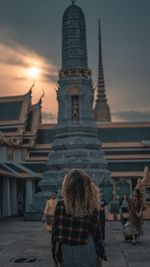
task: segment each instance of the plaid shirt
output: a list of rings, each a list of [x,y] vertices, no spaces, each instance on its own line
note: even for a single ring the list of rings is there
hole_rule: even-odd
[[[92,216],[87,216],[80,218],[73,217],[70,215],[66,214],[65,208],[63,200],[58,202],[56,207],[52,232],[52,254],[55,261],[55,253],[56,243],[59,242],[61,248],[61,244],[74,245],[72,246],[81,245],[85,245],[88,241],[89,234],[90,235],[92,235],[96,248],[97,255],[106,260],[106,256],[104,247],[102,245],[100,217],[98,211],[95,211]],[[61,249],[60,249],[57,257],[58,257],[61,262]]]
[[[66,214],[64,203],[63,201],[59,201],[57,204],[55,213],[53,229],[52,231],[55,236],[56,240],[61,242],[62,243],[70,245],[82,245],[87,243],[89,234],[94,234],[94,233],[101,239],[100,223],[99,218],[99,214],[100,213],[96,212],[91,217],[87,216],[80,218],[73,217],[70,215]]]

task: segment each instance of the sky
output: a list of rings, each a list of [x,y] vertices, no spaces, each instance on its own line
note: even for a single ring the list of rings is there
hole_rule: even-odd
[[[97,85],[98,61],[98,19],[101,18],[102,47],[104,75],[105,79],[106,91],[112,117],[112,121],[150,121],[150,33],[150,0],[78,0],[76,4],[80,6],[84,13],[86,21],[87,46],[88,54],[88,65],[92,72],[93,87]],[[61,40],[62,18],[64,11],[72,2],[68,0],[0,0],[0,97],[10,95],[21,95],[26,93],[31,87],[33,80],[28,74],[28,69],[33,66],[39,67],[40,71],[39,77],[35,79],[35,85],[32,92],[33,100],[33,104],[39,100],[44,90],[45,93],[42,106],[44,122],[55,120],[57,112],[57,106],[56,93],[58,77],[58,73],[61,68]]]

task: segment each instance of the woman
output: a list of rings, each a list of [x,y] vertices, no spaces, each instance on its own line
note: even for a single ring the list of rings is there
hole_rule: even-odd
[[[129,218],[129,203],[128,196],[125,194],[123,194],[123,196],[120,202],[120,219],[123,226],[125,225]]]
[[[65,177],[63,183],[62,190],[63,200],[58,202],[56,208],[53,227],[52,234],[52,253],[56,266],[67,267],[96,267],[101,266],[102,259],[106,260],[106,256],[104,248],[102,244],[101,229],[99,214],[100,206],[100,197],[98,188],[91,180],[87,174],[82,171],[77,169],[72,169]]]
[[[133,241],[132,241],[134,245],[137,242],[139,242],[140,236],[143,235],[143,227],[142,229],[143,222],[143,218],[142,213],[144,209],[143,202],[141,196],[140,190],[139,189],[135,189],[133,193],[132,197],[130,201],[129,210],[129,214],[131,225],[131,230]]]

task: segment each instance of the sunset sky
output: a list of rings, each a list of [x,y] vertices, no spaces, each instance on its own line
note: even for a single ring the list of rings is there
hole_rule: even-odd
[[[101,19],[103,62],[104,71],[107,95],[113,121],[145,121],[150,120],[150,14],[150,0],[78,0],[77,3],[82,9],[85,15],[87,30],[88,64],[92,72],[93,86],[97,86],[98,46],[98,19]],[[55,91],[57,87],[58,72],[61,67],[61,38],[62,16],[66,8],[70,5],[71,1],[67,0],[0,0],[0,96],[9,95],[17,95],[26,93],[32,85],[32,79],[29,75],[28,69],[33,66],[38,67],[40,71],[33,89],[33,103],[36,103],[42,94],[44,88],[45,94],[43,101],[43,110],[46,119],[50,118],[53,120],[57,111],[57,104]]]

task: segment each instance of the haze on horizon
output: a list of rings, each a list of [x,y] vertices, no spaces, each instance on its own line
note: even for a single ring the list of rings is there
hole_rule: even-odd
[[[76,4],[80,6],[84,13],[86,21],[88,57],[88,67],[92,70],[93,86],[97,86],[98,46],[98,19],[101,18],[103,64],[107,96],[112,116],[112,121],[150,121],[150,107],[149,103],[150,95],[150,54],[149,50],[150,44],[150,15],[149,17],[150,4],[150,0],[96,0],[92,1],[78,0]],[[41,74],[36,79],[36,83],[33,92],[33,102],[37,102],[42,94],[42,87],[46,93],[43,100],[43,109],[45,120],[49,120],[53,121],[57,112],[56,90],[58,77],[58,72],[61,67],[61,37],[62,17],[66,8],[70,5],[71,1],[67,0],[50,0],[29,0],[25,1],[15,0],[0,0],[0,96],[9,95],[17,95],[26,93],[32,85],[33,81],[27,74],[27,69],[33,66],[40,68]]]

